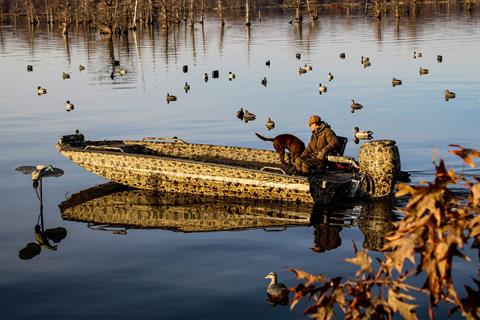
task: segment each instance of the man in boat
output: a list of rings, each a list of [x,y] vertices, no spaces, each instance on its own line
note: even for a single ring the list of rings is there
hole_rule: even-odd
[[[312,133],[308,146],[304,151],[301,156],[296,159],[295,166],[297,173],[305,175],[309,174],[312,170],[318,171],[324,169],[327,163],[328,163],[327,156],[333,154],[338,148],[340,144],[339,140],[334,132],[327,123],[321,120],[320,116],[316,115],[312,115],[308,120],[307,123]]]

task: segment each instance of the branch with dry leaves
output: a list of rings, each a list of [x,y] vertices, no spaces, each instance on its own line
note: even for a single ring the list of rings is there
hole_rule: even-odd
[[[462,299],[455,289],[452,273],[454,256],[470,262],[472,260],[463,252],[467,243],[473,243],[472,248],[480,249],[480,177],[474,176],[470,181],[463,172],[458,173],[447,169],[442,159],[436,167],[435,178],[433,182],[422,181],[417,187],[404,184],[397,185],[396,197],[409,196],[406,206],[400,209],[404,217],[396,226],[395,230],[387,236],[383,250],[384,259],[376,258],[377,264],[373,265],[373,260],[366,249],[359,251],[354,243],[355,257],[345,260],[360,267],[353,278],[344,280],[340,277],[329,279],[321,275],[314,275],[298,269],[290,269],[302,283],[288,290],[294,293],[290,308],[295,307],[301,299],[307,299],[309,305],[304,313],[315,319],[333,319],[335,306],[340,308],[346,319],[374,318],[391,319],[397,314],[406,319],[417,319],[414,292],[427,295],[429,299],[429,315],[431,319],[435,318],[434,308],[441,302],[452,304],[450,314],[459,312],[468,319],[480,319],[480,281],[474,279],[477,290],[465,285],[467,296]],[[480,158],[480,152],[475,149],[469,149],[456,145],[449,145],[455,148],[449,152],[462,158],[465,164],[475,168],[475,160]],[[421,289],[409,284],[408,280],[422,274],[426,280]],[[468,190],[468,199],[451,191],[452,186],[462,186]]]

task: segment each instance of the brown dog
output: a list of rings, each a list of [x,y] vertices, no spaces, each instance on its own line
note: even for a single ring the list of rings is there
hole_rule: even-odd
[[[283,134],[279,135],[274,138],[268,138],[261,135],[257,133],[255,133],[259,138],[265,141],[272,141],[274,149],[276,150],[280,157],[281,164],[286,164],[284,157],[285,155],[285,149],[289,150],[290,156],[290,163],[295,163],[295,159],[300,156],[303,152],[305,148],[304,143],[300,139],[293,135],[289,134]]]

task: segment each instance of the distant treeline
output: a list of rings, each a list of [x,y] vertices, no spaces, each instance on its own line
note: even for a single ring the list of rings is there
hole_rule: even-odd
[[[171,24],[188,23],[192,26],[196,23],[203,23],[207,12],[214,11],[223,25],[225,10],[236,9],[244,9],[245,24],[250,26],[250,14],[258,12],[260,18],[260,8],[291,8],[295,10],[295,16],[291,22],[302,22],[304,12],[308,13],[310,21],[318,20],[319,8],[326,8],[342,10],[347,14],[352,10],[363,10],[365,14],[370,13],[380,19],[383,15],[390,14],[398,19],[403,14],[415,14],[419,9],[421,3],[436,3],[440,2],[463,3],[466,10],[471,11],[476,0],[429,0],[425,1],[417,0],[317,0],[0,0],[0,23],[12,22],[16,23],[18,19],[26,19],[31,24],[38,24],[43,23],[60,25],[63,32],[67,34],[69,25],[74,24],[98,29],[102,33],[125,33],[130,29],[136,29],[139,24],[152,24],[156,23],[167,29]]]

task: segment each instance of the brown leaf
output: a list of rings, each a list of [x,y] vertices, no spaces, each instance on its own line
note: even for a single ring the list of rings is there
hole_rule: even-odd
[[[471,193],[472,197],[471,198],[472,206],[475,208],[480,206],[480,182],[479,184],[475,184],[472,188],[471,186]]]
[[[462,146],[454,144],[450,144],[449,146],[459,148],[459,150],[449,150],[449,153],[456,155],[462,158],[466,164],[473,168],[476,168],[476,165],[474,161],[474,158],[480,158],[480,153],[478,150],[474,149],[463,148]]]
[[[400,293],[390,289],[388,291],[388,304],[395,312],[399,312],[404,318],[408,320],[413,319],[418,319],[413,309],[417,307],[417,305],[407,303],[403,300],[409,300],[411,301],[416,299],[409,295]]]
[[[371,265],[372,261],[371,257],[367,255],[367,250],[363,249],[365,250],[360,250],[356,252],[356,256],[353,258],[349,258],[345,259],[347,262],[358,265],[361,268],[356,273],[357,276],[360,276],[362,273],[367,272],[371,272]]]

